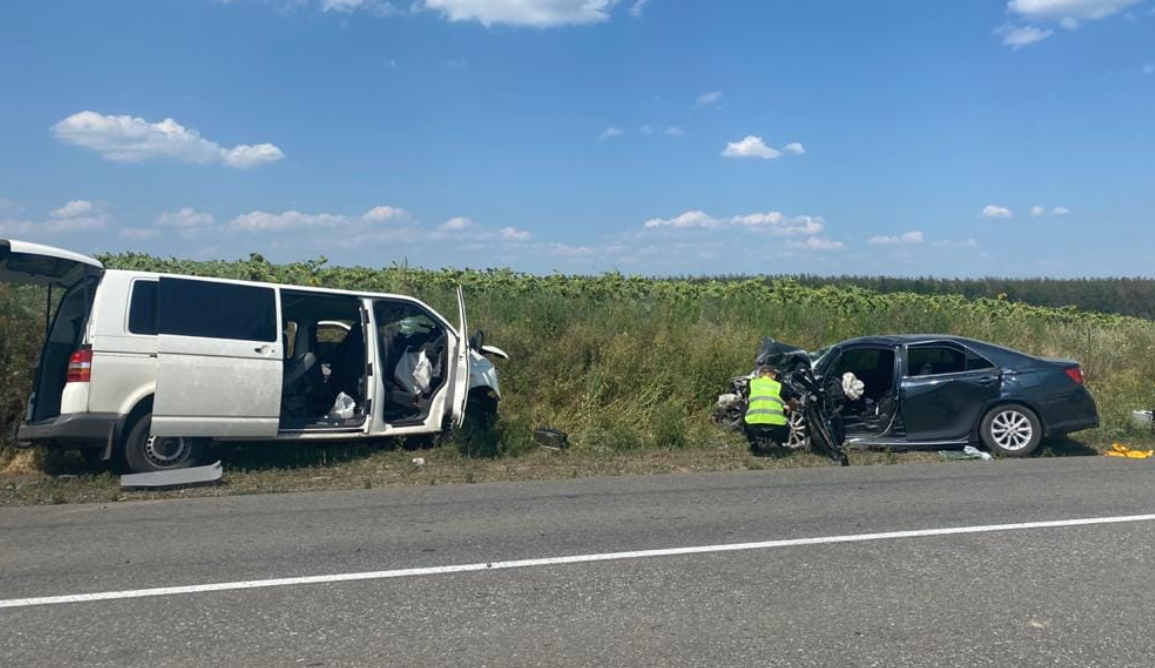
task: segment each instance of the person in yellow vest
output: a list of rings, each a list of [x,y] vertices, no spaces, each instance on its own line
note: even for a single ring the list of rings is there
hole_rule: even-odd
[[[771,366],[761,366],[758,370],[756,376],[750,381],[748,405],[744,420],[746,435],[752,449],[757,450],[760,445],[769,442],[775,445],[784,445],[788,440],[790,430],[789,423],[789,414],[798,407],[797,397],[793,391],[779,382],[777,371]]]

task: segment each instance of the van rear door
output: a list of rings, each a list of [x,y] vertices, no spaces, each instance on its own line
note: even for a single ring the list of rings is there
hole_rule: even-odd
[[[280,415],[283,366],[283,348],[278,291],[275,287],[215,280],[162,276],[159,281],[158,338],[158,375],[152,422],[152,436],[269,438],[277,436]]]
[[[69,288],[77,284],[85,277],[99,277],[103,272],[103,265],[96,259],[66,250],[23,241],[0,239],[0,282],[15,284],[36,285]]]

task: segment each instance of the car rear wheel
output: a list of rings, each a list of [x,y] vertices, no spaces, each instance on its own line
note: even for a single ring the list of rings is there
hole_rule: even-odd
[[[145,415],[132,426],[123,444],[123,457],[126,467],[131,471],[137,473],[163,471],[187,468],[198,465],[203,457],[204,442],[198,439],[165,437],[155,437],[151,435],[151,415]]]
[[[1042,425],[1035,413],[1025,406],[1014,404],[1008,404],[995,407],[986,414],[980,426],[980,437],[989,450],[996,455],[1008,457],[1021,457],[1028,456],[1036,450],[1043,437]]]

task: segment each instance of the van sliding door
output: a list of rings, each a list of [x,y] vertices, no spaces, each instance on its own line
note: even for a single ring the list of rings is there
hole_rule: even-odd
[[[280,414],[283,365],[283,352],[277,289],[272,287],[207,280],[163,277],[159,280],[158,347],[158,376],[152,423],[153,436],[266,438],[277,436]]]

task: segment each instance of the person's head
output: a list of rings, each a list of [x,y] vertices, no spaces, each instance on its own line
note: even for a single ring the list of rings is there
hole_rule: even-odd
[[[773,366],[769,365],[763,365],[758,368],[758,377],[766,377],[773,378],[777,376],[777,371]]]

